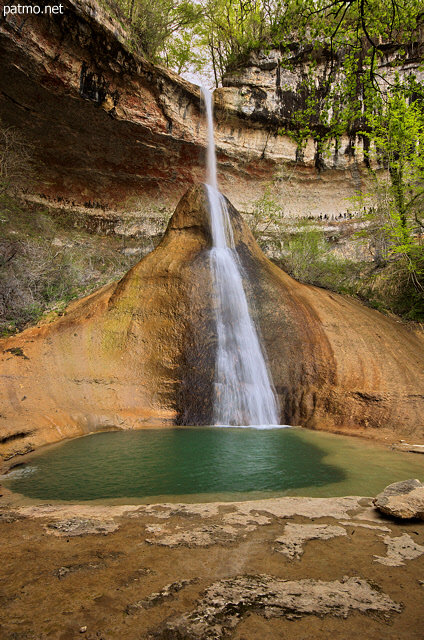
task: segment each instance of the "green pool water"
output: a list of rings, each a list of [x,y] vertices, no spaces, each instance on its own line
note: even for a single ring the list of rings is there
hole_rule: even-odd
[[[166,501],[241,500],[288,495],[311,496],[374,495],[392,482],[414,477],[424,479],[424,455],[400,453],[353,438],[293,428],[272,428],[268,429],[205,427],[174,428],[102,433],[61,443],[35,454],[29,463],[11,472],[2,479],[3,484],[16,493],[40,501],[105,501],[111,503]]]

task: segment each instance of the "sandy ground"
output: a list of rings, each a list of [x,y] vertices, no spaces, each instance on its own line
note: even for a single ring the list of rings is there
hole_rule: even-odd
[[[371,640],[424,639],[424,522],[398,521],[379,515],[368,498],[287,498],[239,503],[177,504],[117,506],[73,505],[12,506],[5,489],[0,504],[1,563],[0,568],[0,638],[6,640],[69,640],[77,638],[115,640],[231,638],[237,640],[314,640],[366,638]]]

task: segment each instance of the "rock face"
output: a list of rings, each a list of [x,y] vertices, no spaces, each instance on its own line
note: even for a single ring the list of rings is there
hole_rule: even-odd
[[[404,519],[417,518],[424,520],[424,485],[417,478],[399,482],[390,485],[381,493],[373,501],[376,507],[385,514]]]
[[[259,125],[268,125],[292,127],[294,115],[308,108],[306,101],[308,94],[305,88],[305,79],[311,68],[311,50],[301,42],[293,42],[290,52],[273,49],[262,51],[252,51],[248,56],[243,67],[227,72],[223,81],[223,87],[218,93],[232,113],[249,118]],[[381,48],[377,62],[378,68],[375,81],[379,83],[382,93],[386,90],[387,82],[393,82],[397,74],[401,76],[413,73],[419,83],[424,80],[424,74],[420,62],[424,53],[424,42],[418,41],[413,44],[402,48],[402,53],[394,47]],[[335,87],[343,78],[344,70],[337,67],[337,62],[330,63],[329,51],[324,48],[316,49],[313,54],[314,75],[317,92],[324,92],[324,85],[330,81]],[[330,163],[343,165],[356,153],[352,145],[362,147],[361,139],[353,140],[347,137],[340,143],[339,152]],[[314,125],[320,124],[316,116]],[[325,164],[325,157],[319,160]]]
[[[62,14],[26,15],[0,15],[0,61],[2,66],[0,112],[4,124],[18,127],[33,145],[39,179],[33,189],[34,193],[58,204],[82,205],[89,209],[104,210],[122,208],[124,201],[136,195],[152,199],[161,195],[174,200],[174,206],[189,184],[202,178],[202,131],[199,136],[200,100],[199,89],[167,70],[156,67],[131,53],[126,32],[117,21],[113,21],[95,0],[64,0]]]
[[[1,406],[0,431],[1,453],[7,458],[47,442],[104,429],[173,424],[210,424],[212,413],[211,403],[216,341],[208,250],[211,244],[209,216],[205,187],[191,187],[179,204],[160,245],[136,265],[122,279],[69,306],[63,317],[50,324],[40,325],[1,342],[0,395]],[[237,249],[244,269],[251,281],[246,293],[262,335],[279,401],[282,423],[322,429],[360,432],[367,428],[388,428],[421,437],[424,406],[424,343],[422,334],[415,334],[394,321],[351,300],[314,287],[299,284],[265,258],[238,212],[229,204]]]
[[[334,141],[327,152],[319,151],[318,144],[310,137],[304,149],[297,149],[292,139],[280,133],[285,130],[293,130],[293,123],[296,115],[310,108],[307,101],[308,94],[305,90],[305,79],[310,71],[310,51],[301,43],[293,42],[290,53],[275,49],[260,51],[252,51],[247,58],[243,67],[227,72],[222,87],[216,91],[215,104],[226,113],[226,119],[247,120],[252,128],[256,125],[258,142],[262,138],[263,157],[274,162],[280,170],[281,190],[284,195],[284,206],[286,214],[296,216],[317,216],[321,214],[334,218],[353,206],[349,201],[358,192],[370,192],[364,152],[364,139],[353,130]],[[421,66],[424,50],[424,43],[418,42],[401,52],[392,49],[382,53],[378,61],[378,81],[383,94],[387,87],[386,81],[393,84],[397,73],[400,77],[412,74],[422,83],[424,76]],[[323,92],[329,81],[334,88],[343,81],[343,71],[338,71],[330,78],[329,52],[323,49],[314,51],[314,85],[318,95]],[[297,164],[296,170],[282,171],[282,163]],[[318,117],[314,122],[319,131]],[[226,139],[220,142],[225,147]]]
[[[29,188],[30,197],[39,197],[53,205],[70,208],[93,219],[97,227],[119,228],[123,211],[135,197],[147,208],[160,205],[173,209],[188,187],[202,180],[206,143],[206,127],[200,103],[199,89],[166,69],[151,65],[131,51],[126,33],[117,21],[112,20],[96,0],[63,0],[63,14],[23,15],[9,14],[0,16],[0,115],[5,125],[16,126],[33,146],[39,180]],[[296,77],[282,76],[277,52],[270,52],[268,56],[250,60],[244,73],[228,75],[225,86],[215,92],[216,136],[218,167],[222,189],[239,209],[250,210],[252,202],[263,194],[267,181],[275,180],[278,186],[273,196],[283,207],[287,215],[319,215],[336,216],[352,207],[349,201],[364,184],[365,176],[361,155],[354,155],[352,141],[345,139],[334,157],[317,162],[315,146],[311,140],[300,159],[293,139],[281,134],[281,127],[289,122],[294,105]],[[292,88],[283,92],[284,83]]]

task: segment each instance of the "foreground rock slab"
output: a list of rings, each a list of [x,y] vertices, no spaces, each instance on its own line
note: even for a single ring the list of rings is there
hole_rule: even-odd
[[[286,617],[290,619],[311,614],[322,616],[328,614],[346,618],[351,611],[356,610],[363,612],[401,612],[401,606],[392,601],[387,595],[372,588],[365,580],[355,577],[345,579],[341,581],[325,582],[308,579],[295,581],[289,581],[266,575],[240,576],[215,583],[208,588],[203,599],[195,610],[173,621],[166,623],[163,629],[153,634],[150,638],[160,638],[165,637],[171,640],[190,640],[195,638],[204,639],[209,638],[218,640],[226,635],[228,631],[237,626],[244,617],[250,613],[259,613],[268,619],[274,617]]]
[[[396,538],[392,538],[389,536],[383,536],[383,540],[387,546],[387,557],[375,556],[375,561],[387,566],[400,566],[405,564],[405,560],[412,560],[424,554],[424,546],[417,544],[406,532],[401,536]]]
[[[403,519],[419,518],[424,520],[424,485],[417,478],[394,483],[385,488],[373,501],[375,506],[382,512],[388,515]]]
[[[323,525],[300,525],[289,523],[285,526],[284,535],[274,540],[277,544],[276,551],[291,559],[298,558],[303,554],[303,541],[321,539],[326,540],[332,537],[339,536],[347,536],[346,530],[342,527],[322,524]]]
[[[373,506],[370,498],[353,497],[318,499],[297,497],[233,503],[122,505],[76,504],[19,506],[7,492],[0,500],[0,536],[2,543],[0,637],[5,640],[75,640],[82,632],[87,640],[227,640],[288,638],[292,640],[364,638],[378,640],[422,640],[422,611],[424,556],[424,522],[406,522],[384,516]],[[285,540],[293,554],[276,553]]]

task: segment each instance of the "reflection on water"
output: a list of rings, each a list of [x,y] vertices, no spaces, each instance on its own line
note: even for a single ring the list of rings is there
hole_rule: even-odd
[[[112,501],[129,499],[139,502],[165,499],[174,501],[237,500],[284,495],[328,496],[345,495],[374,495],[390,482],[424,475],[424,456],[394,452],[351,438],[296,429],[271,429],[191,427],[103,433],[62,443],[33,456],[32,462],[4,478],[4,484],[14,492],[39,500],[77,501],[106,499]]]

